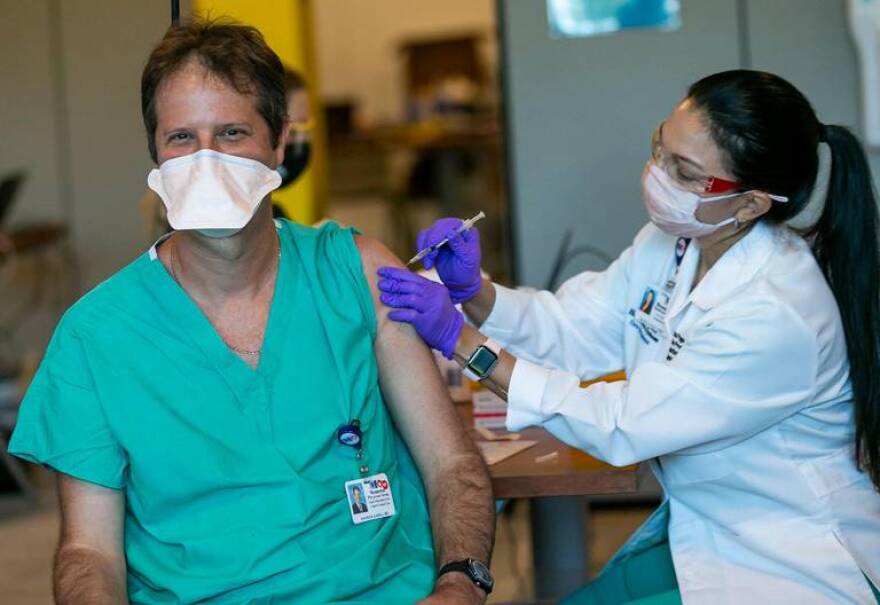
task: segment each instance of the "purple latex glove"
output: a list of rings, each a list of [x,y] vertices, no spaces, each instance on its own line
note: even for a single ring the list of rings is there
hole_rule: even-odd
[[[401,268],[383,267],[378,270],[380,297],[382,303],[395,309],[389,313],[389,318],[395,321],[410,323],[425,343],[441,353],[450,360],[464,323],[462,314],[456,309],[451,301],[447,288],[440,284]]]
[[[482,278],[480,272],[481,254],[479,233],[475,226],[459,235],[455,230],[461,226],[462,220],[455,218],[441,218],[429,228],[420,232],[417,239],[417,250],[422,250],[449,237],[449,243],[434,251],[424,258],[422,262],[425,269],[430,269],[435,266],[440,278],[447,287],[454,303],[458,304],[471,299],[480,291]]]

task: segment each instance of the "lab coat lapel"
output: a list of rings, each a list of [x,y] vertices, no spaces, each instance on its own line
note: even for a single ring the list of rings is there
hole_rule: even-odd
[[[703,310],[707,311],[741,291],[743,285],[749,282],[768,261],[772,253],[774,245],[775,228],[759,221],[747,235],[728,250],[709,271],[691,293],[691,300]]]
[[[701,252],[697,242],[691,242],[681,264],[665,325],[668,338],[666,345],[657,354],[665,353],[667,362],[676,354],[684,341],[682,334],[686,333],[689,326],[716,305],[736,295],[768,261],[773,251],[776,233],[775,228],[758,222],[746,236],[727,251],[710,270],[695,288],[691,288],[697,272]]]
[[[767,263],[773,250],[776,229],[759,221],[746,236],[727,251],[710,270],[695,288],[691,289],[699,265],[700,251],[698,242],[692,242],[683,258],[675,290],[667,319],[667,329],[671,335],[677,318],[692,302],[705,312],[734,295]]]

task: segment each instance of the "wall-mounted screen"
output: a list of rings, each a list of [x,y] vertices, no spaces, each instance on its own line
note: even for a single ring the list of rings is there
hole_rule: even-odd
[[[657,28],[669,30],[681,27],[680,4],[679,0],[547,0],[548,18],[551,36],[560,38],[567,37],[584,37],[611,34],[629,29],[640,28]]]

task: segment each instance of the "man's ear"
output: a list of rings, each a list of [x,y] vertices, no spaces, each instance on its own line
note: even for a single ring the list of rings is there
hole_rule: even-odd
[[[283,163],[286,148],[290,140],[290,122],[289,117],[285,116],[281,132],[278,138],[278,143],[274,151],[276,164],[276,168]]]
[[[765,192],[755,191],[748,194],[746,201],[735,213],[735,217],[740,224],[745,224],[756,220],[768,212],[771,208],[773,202]]]

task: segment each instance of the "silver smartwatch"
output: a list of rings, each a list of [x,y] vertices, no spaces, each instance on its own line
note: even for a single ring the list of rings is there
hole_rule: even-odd
[[[481,381],[490,376],[500,357],[501,348],[499,344],[490,338],[489,338],[473,352],[467,360],[463,369],[463,374],[473,381]]]

